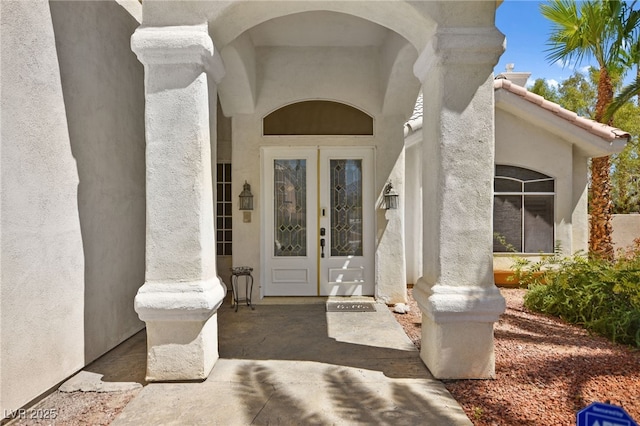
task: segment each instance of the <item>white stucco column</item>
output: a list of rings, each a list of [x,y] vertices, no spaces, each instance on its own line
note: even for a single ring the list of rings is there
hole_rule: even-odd
[[[436,378],[492,378],[495,373],[493,326],[505,308],[504,300],[494,285],[492,263],[492,222],[494,155],[494,118],[492,69],[503,50],[504,36],[494,28],[447,28],[439,30],[415,64],[414,71],[423,84],[424,101],[423,141],[423,222],[424,228],[423,256],[424,272],[414,289],[414,296],[420,307],[423,316],[421,357]]]
[[[146,261],[145,282],[135,298],[135,310],[147,326],[147,381],[194,380],[206,378],[218,358],[217,313],[226,292],[216,273],[210,150],[211,146],[209,124],[209,96],[215,96],[215,87],[208,87],[205,67],[213,76],[213,81],[219,81],[223,74],[222,64],[214,49],[206,25],[156,28],[139,28],[132,37],[132,48],[145,68],[146,187]]]

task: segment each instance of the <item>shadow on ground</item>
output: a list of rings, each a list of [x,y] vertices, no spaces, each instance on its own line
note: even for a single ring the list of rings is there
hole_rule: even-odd
[[[261,306],[254,311],[245,309],[235,313],[222,307],[219,314],[220,341],[220,357],[230,359],[310,361],[339,366],[344,366],[379,371],[388,377],[403,378],[433,378],[419,358],[417,351],[402,329],[389,312],[351,312],[327,313],[323,305],[275,305]],[[387,309],[383,304],[377,309]]]
[[[218,312],[220,358],[206,381],[195,383],[150,383],[122,412],[112,425],[171,424],[214,425],[308,425],[343,424],[410,425],[420,424],[457,425],[471,424],[460,407],[440,381],[434,379],[422,362],[415,348],[386,306],[378,304],[376,312],[348,312],[326,313],[324,304],[310,305],[258,305],[255,311],[243,306],[237,313],[224,304]]]
[[[249,424],[293,424],[316,425],[339,424],[395,425],[444,424],[465,424],[456,420],[448,406],[441,404],[442,398],[447,396],[445,391],[438,395],[434,395],[425,387],[416,387],[416,383],[392,383],[384,389],[379,384],[360,378],[358,373],[350,369],[335,367],[327,368],[323,376],[326,403],[310,406],[307,398],[294,394],[279,382],[276,371],[259,365],[252,365],[237,371],[237,377],[242,385],[237,390],[241,395],[246,413],[255,413]]]

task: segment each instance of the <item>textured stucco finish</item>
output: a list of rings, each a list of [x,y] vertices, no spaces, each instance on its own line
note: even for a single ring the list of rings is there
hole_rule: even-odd
[[[2,219],[2,278],[0,294],[2,326],[1,333],[1,405],[3,410],[16,409],[81,367],[84,360],[84,275],[83,247],[77,196],[78,173],[71,149],[49,5],[44,2],[1,2],[2,68]]]
[[[219,357],[218,350],[218,337],[217,314],[214,314],[204,321],[147,321],[147,346],[148,352],[146,381],[154,381],[205,380]]]
[[[493,27],[476,29],[450,28],[441,30],[419,58],[413,70],[423,83],[425,115],[422,130],[423,242],[423,275],[416,284],[413,294],[422,312],[423,320],[421,357],[436,377],[449,378],[490,378],[494,375],[493,324],[505,308],[504,300],[494,286],[492,266],[492,201],[494,156],[493,79],[491,70],[502,51],[503,36]],[[475,331],[473,342],[466,330]]]
[[[572,229],[574,219],[580,220],[572,215],[575,207],[573,194],[575,184],[578,194],[582,194],[580,183],[582,190],[586,189],[587,178],[586,174],[578,181],[573,181],[580,176],[574,176],[573,170],[574,160],[574,152],[572,144],[549,132],[543,127],[534,125],[499,108],[496,112],[496,164],[511,165],[534,170],[554,178],[556,195],[555,202],[555,240],[559,242],[564,250],[568,253],[574,252],[573,234]],[[576,161],[581,161],[587,164],[587,158],[579,155]],[[576,248],[583,248],[585,242],[576,241]],[[586,216],[582,224],[586,226]],[[584,170],[579,167],[578,171]]]
[[[462,379],[495,378],[495,360],[493,339],[488,339],[487,336],[493,336],[493,323],[472,321],[466,322],[437,322],[426,316],[423,320],[423,326],[421,334],[422,343],[425,347],[434,349],[421,352],[422,357],[432,374],[439,379]],[[456,363],[449,362],[455,358]]]
[[[146,191],[147,210],[145,283],[135,297],[135,308],[141,319],[147,323],[147,380],[194,380],[206,377],[217,359],[217,323],[213,317],[227,291],[217,276],[215,252],[211,152],[211,147],[216,145],[216,133],[210,134],[210,107],[216,107],[209,97],[216,94],[215,82],[224,74],[205,26],[184,26],[165,28],[139,28],[131,38],[132,49],[145,66]],[[205,63],[213,67],[210,80],[205,71]]]
[[[634,246],[634,240],[640,238],[640,214],[614,214],[612,222],[613,231],[612,235],[614,246],[617,250],[630,248]]]
[[[133,296],[142,282],[144,247],[144,128],[141,123],[143,109],[142,68],[128,47],[128,39],[139,23],[116,2],[4,2],[0,3],[1,16],[2,61],[1,260],[0,408],[4,413],[20,407],[58,383],[141,328],[132,306]]]
[[[133,309],[132,301],[144,278],[145,179],[144,156],[145,149],[143,68],[129,47],[129,38],[139,23],[117,2],[57,2],[50,2],[72,153],[76,161],[80,180],[77,193],[82,231],[85,265],[84,285],[85,301],[85,362],[92,361],[144,327]]]
[[[375,260],[376,266],[376,299],[387,304],[407,303],[406,269],[398,266],[405,264],[405,238],[404,221],[405,197],[404,187],[405,153],[403,149],[398,157],[392,172],[389,176],[394,188],[400,194],[398,209],[386,210],[384,203],[384,194],[380,198],[377,222],[377,234],[378,240]]]
[[[555,221],[554,240],[565,256],[578,252],[586,252],[588,243],[588,226],[587,205],[588,175],[587,171],[588,159],[585,153],[568,140],[544,127],[513,114],[508,109],[496,108],[496,164],[512,165],[537,171],[555,178],[555,202],[554,207]],[[506,254],[495,254],[494,259],[494,270],[499,271],[508,271],[513,263],[513,256]],[[521,254],[534,262],[541,257],[536,254]]]

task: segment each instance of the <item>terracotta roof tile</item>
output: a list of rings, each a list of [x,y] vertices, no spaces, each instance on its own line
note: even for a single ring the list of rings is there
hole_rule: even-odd
[[[504,78],[498,78],[494,80],[494,90],[503,89],[520,97],[528,101],[585,130],[609,142],[616,140],[630,139],[630,134],[623,130],[600,123],[593,120],[578,116],[575,112],[566,109],[557,104],[529,91],[525,88],[514,83]],[[405,136],[416,131],[422,127],[423,106],[423,94],[420,93],[416,102],[413,114],[407,122],[405,126]]]
[[[529,91],[523,87],[514,84],[510,81],[503,78],[494,79],[494,89],[503,89],[520,97],[547,110],[579,127],[584,129],[597,136],[608,141],[612,141],[618,139],[630,139],[630,134],[620,129],[603,124],[590,119],[578,116],[576,113],[566,109],[555,103],[549,101],[540,96]]]

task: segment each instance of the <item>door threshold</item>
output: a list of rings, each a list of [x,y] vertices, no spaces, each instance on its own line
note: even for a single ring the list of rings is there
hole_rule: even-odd
[[[266,305],[292,305],[315,304],[325,304],[327,301],[327,297],[315,296],[265,296],[260,300],[259,304]]]
[[[376,299],[372,296],[264,296],[259,302],[259,304],[266,305],[292,305],[315,304],[323,304],[337,302],[353,302],[372,303],[376,303]]]
[[[376,303],[376,299],[372,296],[330,296],[326,298],[328,302],[353,302],[372,303]]]

